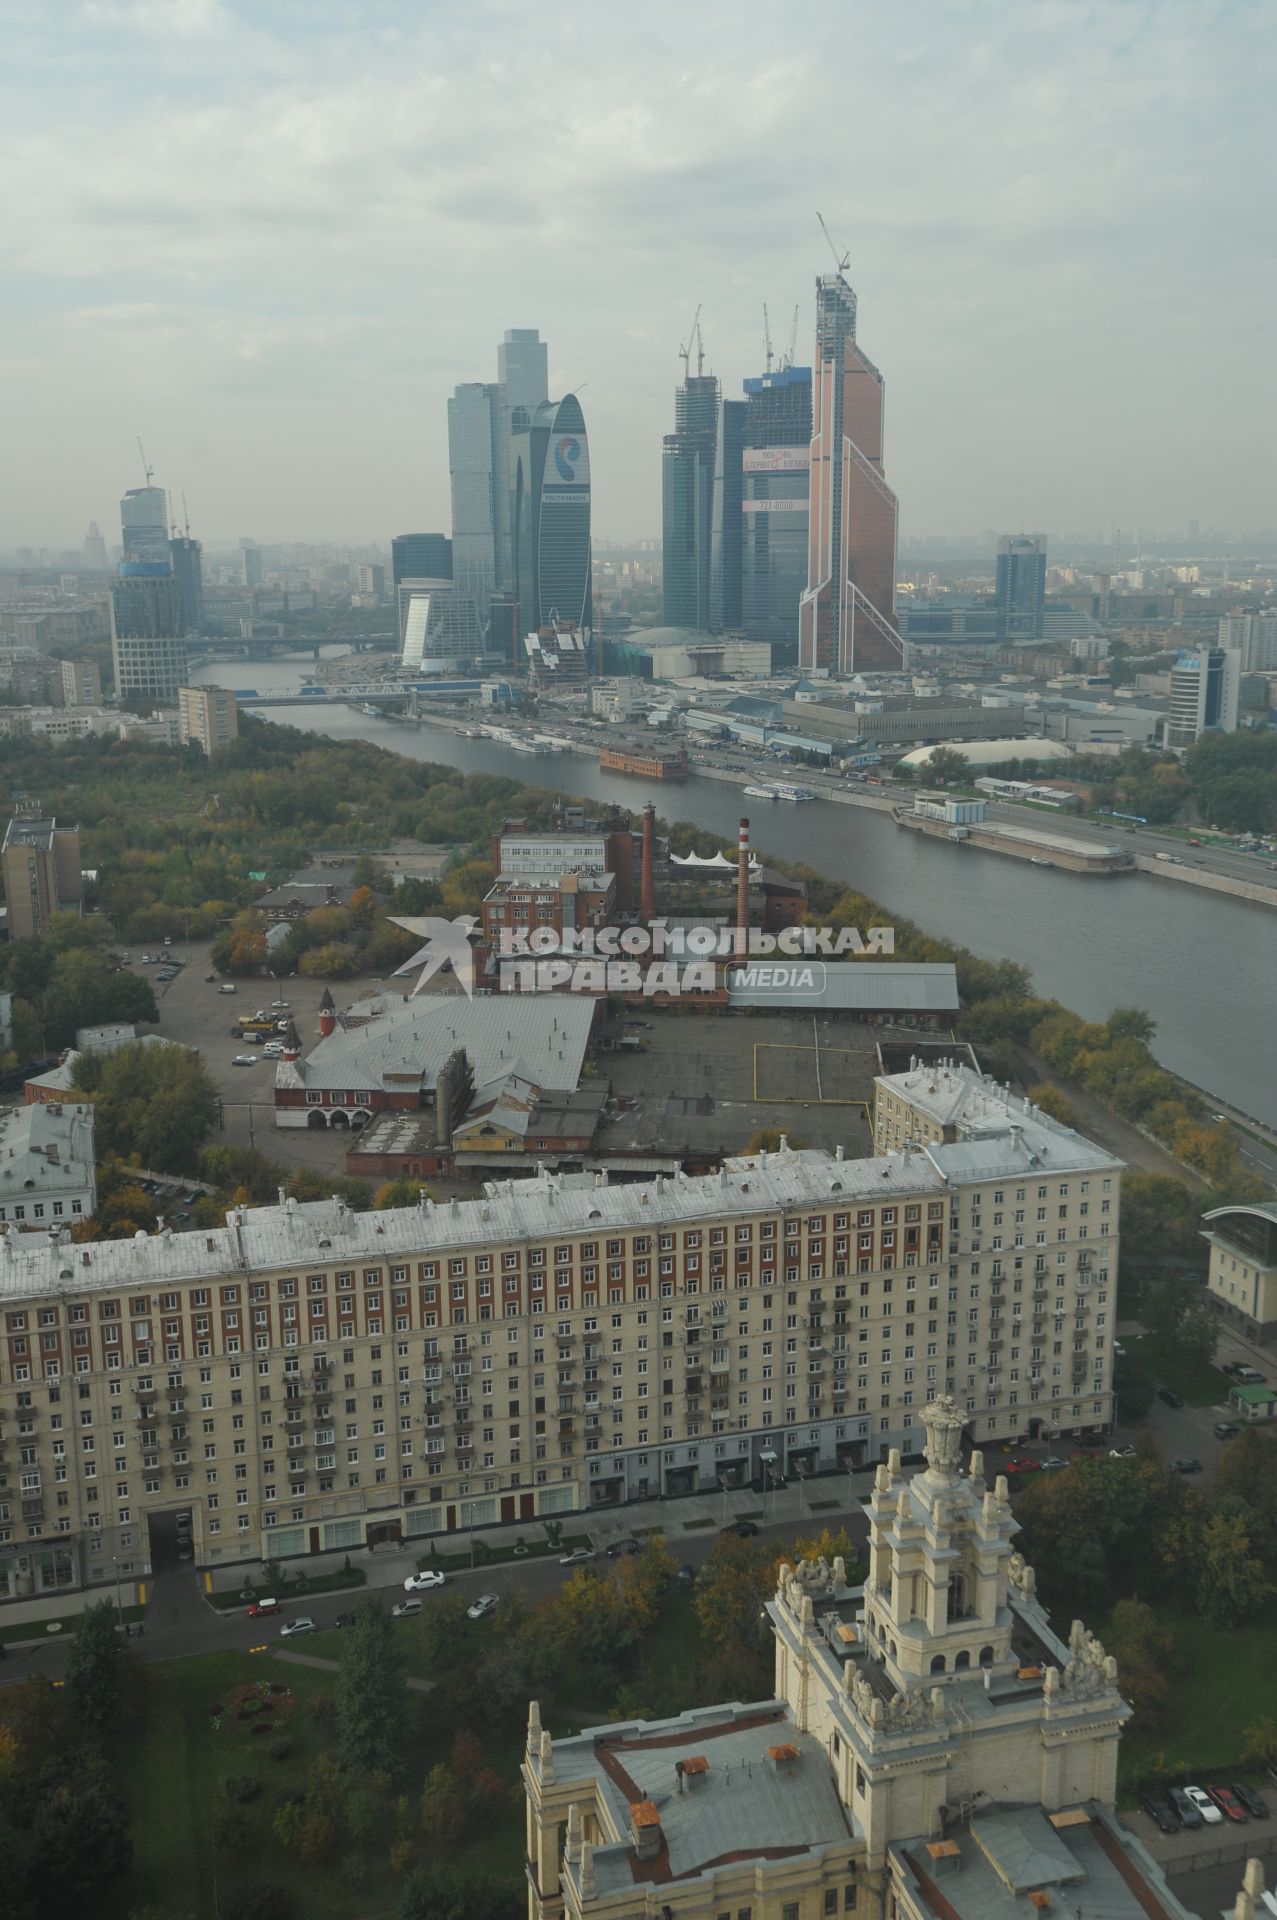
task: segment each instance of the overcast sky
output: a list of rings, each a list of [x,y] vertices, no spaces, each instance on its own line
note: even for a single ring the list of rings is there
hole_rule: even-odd
[[[507,326],[537,326],[549,341],[552,392],[579,387],[591,438],[595,534],[622,539],[659,533],[660,435],[670,427],[679,348],[699,302],[709,363],[731,393],[763,364],[762,302],[782,348],[799,304],[798,362],[810,361],[814,276],[831,267],[815,208],[850,255],[863,345],[887,378],[887,471],[901,498],[903,534],[998,528],[1256,528],[1275,525],[1272,221],[1277,42],[1269,0],[792,0],[788,7],[745,0],[542,0],[537,6],[473,0],[0,0],[0,546],[78,543],[91,516],[118,539],[118,493],[141,482],[138,433],[160,483],[188,495],[193,530],[206,540],[371,539],[449,525],[445,398],[458,380],[495,378],[495,344]]]

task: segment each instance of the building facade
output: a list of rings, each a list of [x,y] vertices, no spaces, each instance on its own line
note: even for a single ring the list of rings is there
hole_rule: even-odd
[[[407,580],[398,585],[401,626],[401,665],[409,670],[430,671],[434,663],[471,662],[484,651],[484,631],[478,598],[472,593],[459,590],[451,580]]]
[[[1240,655],[1242,673],[1277,671],[1277,611],[1267,610],[1220,618],[1218,630],[1219,647],[1237,650]]]
[[[494,401],[493,483],[496,507],[494,523],[496,576],[498,586],[507,593],[516,592],[516,535],[511,512],[514,489],[513,438],[548,400],[548,348],[535,328],[507,329],[497,351],[497,377]]]
[[[1233,732],[1238,726],[1242,653],[1233,648],[1204,646],[1197,651],[1181,651],[1171,671],[1169,711],[1166,732],[1167,746],[1182,750],[1191,746],[1206,731]]]
[[[178,693],[178,732],[180,744],[197,744],[210,759],[238,737],[238,708],[233,692],[215,687],[181,687]]]
[[[805,670],[825,669],[840,674],[899,668],[904,652],[895,616],[897,501],[885,478],[883,462],[885,387],[882,375],[856,342],[856,295],[841,272],[817,280],[816,354],[813,374],[807,583],[799,610],[799,665]]]
[[[457,386],[447,405],[449,459],[452,517],[452,577],[459,591],[474,596],[486,621],[488,603],[496,581],[497,489],[495,475],[497,389],[493,384],[471,382]]]
[[[720,397],[718,380],[714,375],[688,375],[675,394],[675,431],[663,439],[662,450],[662,514],[663,622],[668,625],[710,631],[711,542]]]
[[[741,628],[746,638],[770,644],[774,669],[798,664],[798,607],[806,584],[809,535],[809,490],[812,426],[812,369],[789,367],[744,383],[747,405],[742,463]]]
[[[122,541],[122,572],[136,566],[154,570],[161,574],[170,572],[170,562],[166,494],[163,489],[149,486],[127,490],[120,502]]]
[[[966,1419],[951,1397],[939,1395],[923,1411],[926,1471],[907,1478],[898,1451],[877,1467],[869,1509],[869,1572],[854,1586],[842,1559],[782,1565],[766,1614],[776,1649],[773,1698],[697,1709],[666,1721],[617,1723],[554,1741],[532,1703],[523,1769],[530,1920],[806,1920],[851,1913],[897,1920],[980,1920],[1020,1912],[1069,1914],[1079,1920],[1191,1920],[1149,1854],[1115,1816],[1118,1743],[1131,1709],[1118,1691],[1117,1664],[1079,1621],[1062,1642],[1037,1598],[1033,1572],[1017,1551],[1006,1478],[988,1481],[978,1448],[964,1470],[960,1443]]]
[[[1021,644],[1042,638],[1044,629],[1046,561],[1046,538],[1043,534],[1000,537],[997,550],[995,587],[998,641],[1003,645]]]
[[[514,574],[512,589],[518,601],[520,628],[523,633],[564,628],[582,634],[592,627],[591,562],[591,494],[589,452],[582,409],[574,394],[556,402],[545,402],[530,415],[517,412],[509,452],[511,484],[510,519]]]
[[[1207,1284],[1210,1297],[1226,1321],[1248,1338],[1265,1345],[1277,1337],[1277,1202],[1259,1202],[1219,1208],[1204,1216],[1203,1233],[1211,1248]]]
[[[83,894],[79,827],[60,827],[56,819],[17,814],[8,823],[0,856],[2,860],[9,940],[40,938],[46,930],[49,917],[56,912],[80,912]]]
[[[97,707],[101,705],[102,694],[100,670],[96,662],[89,660],[69,660],[62,659],[51,662],[54,676],[51,689],[56,704],[66,707]]]
[[[181,583],[173,575],[121,577],[111,586],[111,628],[115,693],[121,704],[150,701],[173,706],[188,675]]]
[[[202,575],[202,544],[188,535],[172,538],[169,543],[171,570],[178,582],[181,595],[182,627],[185,634],[201,634],[204,628],[204,599]]]

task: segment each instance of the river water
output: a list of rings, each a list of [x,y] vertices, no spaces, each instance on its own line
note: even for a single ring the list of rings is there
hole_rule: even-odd
[[[574,753],[535,757],[431,725],[413,726],[368,716],[343,705],[321,711],[302,706],[267,710],[262,717],[335,738],[363,738],[407,756],[638,810],[651,799],[665,820],[687,820],[734,841],[740,815],[749,814],[755,852],[801,862],[866,893],[891,911],[986,958],[1008,957],[1031,968],[1036,990],[1091,1019],[1105,1019],[1117,1005],[1139,1005],[1158,1023],[1155,1052],[1167,1067],[1254,1117],[1277,1124],[1277,915],[1259,905],[1142,875],[1106,881],[972,851],[898,829],[886,812],[820,801],[799,806],[746,800],[735,786],[698,777],[671,787],[599,770],[596,756]],[[236,662],[196,671],[192,680],[273,692],[297,688],[299,664]]]

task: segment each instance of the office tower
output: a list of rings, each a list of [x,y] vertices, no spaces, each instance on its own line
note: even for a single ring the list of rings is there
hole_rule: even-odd
[[[209,758],[236,739],[238,734],[237,702],[232,692],[216,687],[181,687],[178,693],[178,726],[180,744],[197,744]]]
[[[386,571],[384,565],[374,564],[361,565],[360,574],[360,591],[364,594],[371,595],[378,600],[384,599],[386,591]]]
[[[400,584],[401,640],[401,665],[412,670],[429,671],[433,662],[471,662],[484,651],[484,628],[475,594],[461,592],[450,580],[410,580]]]
[[[1270,673],[1277,670],[1277,611],[1267,610],[1224,617],[1219,620],[1218,640],[1221,647],[1236,650],[1240,656],[1241,671],[1248,673]]]
[[[816,282],[817,320],[812,405],[808,569],[799,615],[799,658],[801,667],[849,674],[862,670],[892,670],[903,664],[903,650],[895,615],[897,500],[884,478],[883,453],[885,386],[881,375],[856,342],[856,296],[841,270]]]
[[[451,584],[453,571],[453,549],[451,540],[442,533],[422,533],[397,536],[392,539],[392,593],[396,607],[400,648],[405,646],[408,607],[412,591]]]
[[[458,385],[447,406],[452,515],[452,576],[459,591],[474,595],[485,618],[489,599],[496,581],[496,494],[494,478],[496,386],[474,382]]]
[[[123,549],[121,572],[127,574],[140,573],[153,576],[168,574],[171,569],[168,534],[166,494],[163,489],[149,486],[127,490],[120,503]]]
[[[92,660],[54,659],[51,663],[53,678],[51,689],[55,704],[65,707],[96,706],[101,703],[102,694],[99,666]]]
[[[82,545],[82,558],[85,569],[94,572],[107,572],[109,564],[106,545],[96,520],[90,522],[88,532]]]
[[[188,634],[202,633],[204,622],[204,603],[202,579],[202,544],[188,535],[173,537],[169,542],[171,569],[179,584],[181,594],[183,631]]]
[[[688,374],[675,394],[675,431],[664,438],[662,452],[663,621],[666,625],[710,631],[711,540],[720,397],[719,383],[715,375]]]
[[[774,668],[797,665],[799,604],[806,584],[809,529],[809,491],[812,420],[812,369],[789,366],[744,382],[747,412],[742,460],[743,474],[740,626],[746,638],[771,644]]]
[[[513,591],[516,562],[513,547],[514,534],[511,520],[513,477],[511,438],[516,431],[525,431],[534,412],[548,401],[548,350],[537,329],[519,328],[507,330],[497,352],[497,376],[493,422],[494,552],[496,585]]]
[[[743,479],[743,457],[747,420],[747,403],[742,401],[719,399],[716,435],[713,496],[710,520],[710,572],[709,631],[714,634],[739,633],[742,619]]]
[[[1179,750],[1188,748],[1206,731],[1232,732],[1237,729],[1242,655],[1236,648],[1204,646],[1196,651],[1181,651],[1172,670],[1166,745]]]
[[[161,577],[124,577],[114,582],[111,589],[111,630],[116,697],[122,706],[151,702],[173,705],[188,676],[181,585],[172,574]]]
[[[998,543],[996,563],[996,601],[999,643],[1012,645],[1043,638],[1046,560],[1046,537],[1042,535],[1003,536]]]
[[[242,576],[244,586],[251,590],[262,587],[264,575],[263,556],[260,548],[254,541],[240,541],[241,551]]]
[[[59,827],[55,818],[19,812],[9,821],[0,855],[3,872],[9,940],[41,938],[50,915],[60,911],[80,912],[82,901],[79,827]]]
[[[540,405],[510,441],[511,490],[510,521],[515,567],[514,590],[518,603],[521,634],[555,626],[581,631],[592,626],[589,456],[583,412],[574,394]]]

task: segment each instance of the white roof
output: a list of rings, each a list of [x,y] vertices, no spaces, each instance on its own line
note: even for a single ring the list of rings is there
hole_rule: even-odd
[[[576,1090],[597,1004],[592,997],[526,993],[471,999],[451,994],[380,1002],[382,1009],[363,1024],[338,1030],[320,1041],[306,1059],[279,1063],[275,1086],[337,1091],[369,1091],[391,1086],[433,1091],[439,1071],[456,1048],[465,1048],[476,1084],[485,1085],[517,1070],[542,1087],[554,1090]]]
[[[899,1096],[942,1128],[955,1128],[959,1137],[952,1143],[934,1143],[925,1149],[949,1177],[979,1178],[1015,1166],[1021,1171],[1030,1166],[1059,1171],[1082,1167],[1121,1166],[1120,1161],[1020,1096],[958,1061],[916,1065],[903,1074],[878,1076],[874,1085]]]
[[[1074,756],[1062,741],[1034,736],[1030,738],[963,741],[951,740],[916,749],[902,757],[900,765],[912,768],[925,768],[934,752],[952,749],[962,754],[972,768],[985,769],[1016,760],[1069,760]]]
[[[37,1102],[21,1107],[0,1109],[0,1205],[7,1206],[29,1194],[35,1199],[91,1187],[94,1179],[94,1110],[91,1104]]]

